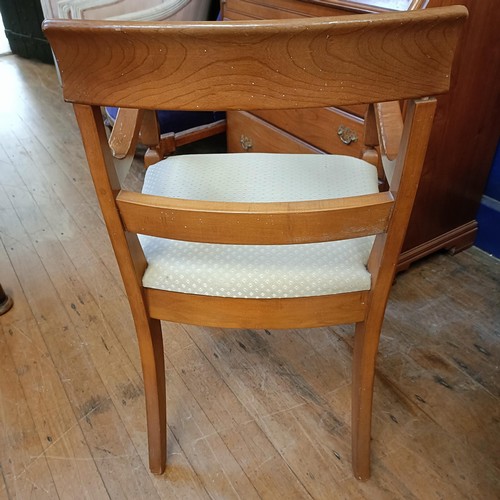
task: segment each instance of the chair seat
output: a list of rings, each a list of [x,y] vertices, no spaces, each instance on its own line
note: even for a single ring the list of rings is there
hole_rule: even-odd
[[[149,266],[142,279],[144,287],[195,294],[247,298],[270,298],[315,296],[370,289],[371,277],[366,265],[374,237],[367,237],[331,242],[290,245],[229,245],[185,242],[140,235],[140,241]],[[170,157],[148,168],[143,187],[143,193],[184,199],[251,202],[300,201],[355,196],[378,192],[377,168],[362,160],[346,156],[330,155],[305,155],[253,153],[241,154],[187,155]]]

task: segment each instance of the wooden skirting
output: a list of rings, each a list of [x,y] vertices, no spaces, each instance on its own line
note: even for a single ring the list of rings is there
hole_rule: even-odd
[[[472,221],[425,243],[405,252],[401,253],[397,270],[399,272],[407,269],[414,262],[440,250],[448,250],[453,254],[457,253],[470,247],[474,244],[477,232],[477,221]]]

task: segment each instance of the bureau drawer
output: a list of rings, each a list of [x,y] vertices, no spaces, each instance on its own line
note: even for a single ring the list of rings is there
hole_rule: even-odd
[[[335,108],[302,109],[262,111],[253,111],[252,113],[257,116],[281,129],[284,129],[292,135],[328,153],[360,157],[361,151],[364,147],[364,125],[362,119]]]
[[[325,152],[272,125],[247,112],[227,112],[227,148],[229,152],[253,152],[292,153],[323,153]]]

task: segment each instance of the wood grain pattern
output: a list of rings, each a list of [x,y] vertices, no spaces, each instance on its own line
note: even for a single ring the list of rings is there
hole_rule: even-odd
[[[114,125],[109,138],[109,145],[114,157],[119,159],[123,159],[128,155],[135,152],[135,142],[138,136],[141,125],[143,113],[139,110],[135,109],[120,108],[118,111]]]
[[[115,194],[119,184],[107,143],[104,127],[100,114],[100,108],[75,104],[74,109],[81,132],[85,150],[96,189],[98,200],[102,210],[132,310],[141,357],[146,399],[146,414],[148,422],[148,442],[150,469],[156,473],[161,473],[165,470],[166,458],[166,403],[163,346],[160,322],[149,317],[146,311],[141,284],[141,278],[147,264],[136,234],[124,232],[115,202]]]
[[[298,19],[286,21],[254,21],[250,30],[245,23],[235,22],[193,24],[189,32],[176,25],[122,23],[50,20],[44,23],[44,29],[58,60],[65,97],[69,102],[149,109],[221,110],[238,109],[278,109],[322,107],[334,104],[342,105],[420,97],[442,93],[448,90],[453,50],[466,15],[465,9],[457,7],[448,12],[447,29],[442,29],[443,18],[439,9],[419,11],[409,14],[407,22],[401,21],[399,14],[384,14],[376,17],[352,16],[347,24],[336,18]],[[367,45],[378,54],[376,62],[372,61],[372,53],[361,49]]]
[[[382,154],[386,156],[390,160],[395,160],[398,154],[403,130],[403,119],[399,102],[392,102],[388,103],[377,103],[375,107],[376,123],[379,128],[379,135],[382,140],[381,145]]]
[[[354,235],[358,237],[376,234],[386,231],[394,200],[389,192],[346,198],[312,201],[292,202],[258,203],[219,202],[178,199],[121,191],[116,200],[124,226],[130,232],[187,241],[230,244],[296,244],[313,242],[341,240]]]
[[[362,321],[366,314],[367,292],[354,292],[341,294],[283,299],[241,299],[237,298],[195,295],[152,289],[145,289],[148,310],[153,318],[167,318],[172,321],[181,323],[232,328],[239,328],[243,323],[250,328],[270,328],[275,329],[309,327],[356,322]]]

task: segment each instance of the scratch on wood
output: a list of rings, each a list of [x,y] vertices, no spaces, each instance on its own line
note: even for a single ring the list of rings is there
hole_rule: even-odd
[[[110,398],[102,399],[96,398],[95,396],[91,396],[81,407],[81,412],[83,416],[79,418],[81,419],[86,418],[93,413],[99,414],[104,412],[108,409],[110,402]]]
[[[489,357],[490,355],[491,357],[491,353],[483,347],[475,343],[474,342],[474,347],[481,353]]]
[[[422,403],[426,404],[426,400],[423,399],[420,395],[416,394],[415,397],[416,399]]]
[[[204,435],[193,440],[191,444],[194,446],[199,442],[216,435],[220,435],[218,431],[214,431],[214,432]]]
[[[273,417],[279,414],[280,414],[291,411],[295,409],[303,406],[307,404],[305,401],[303,402],[295,405],[285,409],[280,410],[263,415],[259,415],[259,419],[262,420],[266,418]]]
[[[274,459],[274,455],[271,455],[265,459],[256,467],[255,471],[257,471],[261,468],[267,463]]]
[[[50,491],[40,486],[39,485],[28,478],[26,476],[25,480],[33,486],[35,490],[40,489],[44,491],[47,495],[50,495]]]
[[[468,371],[469,368],[467,364],[466,364],[462,361],[454,357],[452,358],[459,367],[467,371]]]
[[[101,340],[105,348],[109,353],[110,351],[104,339],[101,336]]]
[[[78,316],[80,316],[80,312],[78,311],[77,306],[73,303],[71,303],[71,308],[75,311]]]
[[[435,377],[434,375],[434,381],[445,387],[449,389],[453,389],[451,385],[444,379],[441,377],[436,375]]]

